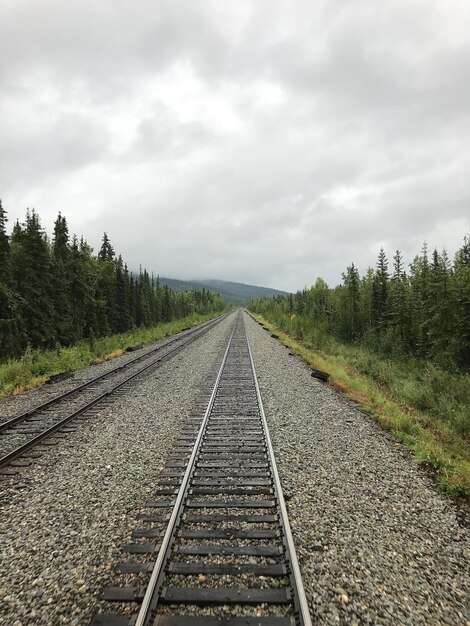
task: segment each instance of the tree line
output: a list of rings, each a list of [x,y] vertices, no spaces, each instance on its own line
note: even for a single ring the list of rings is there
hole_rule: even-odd
[[[318,278],[312,287],[287,296],[252,301],[250,309],[271,318],[284,328],[292,330],[302,339],[308,335],[314,345],[321,348],[331,336],[341,341],[356,343],[382,354],[393,357],[412,356],[429,360],[446,369],[468,371],[470,367],[470,240],[466,236],[462,246],[451,260],[445,250],[439,252],[436,248],[430,255],[426,243],[406,271],[402,255],[397,249],[391,264],[384,250],[380,250],[375,269],[370,267],[362,277],[353,262],[342,275],[342,284],[331,289],[323,279]]]
[[[106,233],[104,233],[101,248],[96,256],[86,240],[69,235],[66,218],[59,214],[55,222],[52,241],[47,237],[36,211],[28,209],[24,223],[16,221],[9,236],[7,232],[7,214],[0,200],[0,358],[20,356],[27,348],[52,348],[70,345],[82,339],[88,340],[130,330],[136,327],[149,327],[160,322],[184,317],[194,313],[206,313],[225,309],[225,303],[219,296],[204,289],[176,294],[143,268],[135,275],[130,271],[120,255],[116,254]]]

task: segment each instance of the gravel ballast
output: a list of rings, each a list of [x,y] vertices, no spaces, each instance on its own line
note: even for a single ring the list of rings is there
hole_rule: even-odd
[[[453,505],[436,492],[427,477],[413,462],[408,452],[354,405],[326,385],[310,377],[310,369],[245,314],[247,328],[298,555],[314,624],[445,624],[470,626],[469,599],[469,532],[458,525]],[[0,477],[0,626],[87,625],[95,613],[108,607],[99,600],[105,586],[117,584],[113,567],[125,557],[124,547],[139,524],[135,517],[141,503],[152,498],[155,483],[187,416],[208,389],[208,378],[215,379],[234,317],[229,317],[123,396],[92,417],[14,477]],[[27,394],[33,405],[43,391]],[[8,401],[8,410],[14,412],[13,399]],[[28,403],[21,397],[21,408]]]
[[[66,372],[65,378],[61,380],[60,376],[51,384],[45,384],[40,387],[31,389],[19,394],[0,399],[0,424],[15,416],[74,388],[114,369],[130,362],[140,357],[144,357],[136,367],[140,367],[146,363],[145,355],[158,347],[165,354],[167,344],[169,350],[193,331],[188,330],[166,336],[151,343],[124,353],[118,357],[103,361],[73,372]],[[204,322],[199,328],[204,326],[209,322]]]
[[[428,478],[413,461],[409,453],[378,426],[376,422],[335,391],[310,376],[310,369],[249,317],[244,315],[254,360],[302,573],[314,623],[323,624],[383,624],[470,625],[470,555],[468,530],[460,527],[452,504],[436,492]]]
[[[232,315],[146,378],[129,393],[81,424],[76,433],[70,433],[13,477],[0,477],[1,556],[0,563],[0,625],[16,626],[68,624],[76,626],[88,623],[99,606],[99,598],[104,587],[113,583],[113,567],[123,556],[123,547],[129,540],[136,521],[137,502],[151,498],[154,479],[158,476],[172,445],[215,365],[221,361],[233,319]],[[41,401],[45,391],[28,393],[28,399],[33,405]],[[20,398],[17,412],[27,407],[25,398]],[[13,399],[8,399],[8,409],[14,414]],[[80,377],[88,376],[85,370]]]

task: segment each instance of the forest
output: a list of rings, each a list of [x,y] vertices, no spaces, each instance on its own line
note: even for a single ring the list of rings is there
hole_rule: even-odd
[[[312,367],[330,374],[329,384],[374,416],[382,426],[409,447],[417,460],[430,470],[440,488],[450,495],[469,497],[470,488],[470,240],[467,236],[451,261],[445,250],[429,252],[425,243],[406,271],[402,254],[397,250],[390,264],[384,249],[380,250],[375,268],[369,268],[362,277],[353,263],[347,267],[338,286],[330,287],[319,277],[311,288],[287,296],[252,300],[250,308],[260,322]]]
[[[430,255],[426,243],[409,266],[409,271],[405,270],[402,254],[397,250],[391,264],[382,248],[379,253],[375,269],[370,267],[362,277],[353,262],[342,275],[342,284],[332,288],[320,277],[312,287],[284,297],[254,300],[250,307],[253,311],[269,317],[282,326],[291,328],[298,338],[305,338],[320,350],[331,338],[361,346],[384,356],[395,358],[415,357],[429,361],[450,372],[468,372],[470,368],[470,240],[465,236],[462,246],[451,260],[445,250],[439,252],[436,248]]]
[[[19,356],[29,349],[53,349],[74,344],[83,339],[93,342],[97,338],[127,331],[138,327],[146,328],[196,313],[204,314],[223,310],[226,304],[221,297],[204,289],[181,293],[176,293],[142,268],[135,274],[130,271],[121,256],[116,254],[106,232],[97,255],[85,240],[69,233],[66,218],[59,214],[54,224],[52,241],[46,235],[37,212],[28,210],[23,224],[16,220],[10,235],[7,231],[7,214],[0,200],[0,360]]]

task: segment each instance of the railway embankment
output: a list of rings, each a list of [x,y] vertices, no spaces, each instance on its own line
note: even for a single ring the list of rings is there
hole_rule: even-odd
[[[311,369],[250,318],[247,325],[260,387],[270,428],[304,581],[317,624],[422,624],[431,625],[470,623],[470,546],[468,530],[458,523],[457,510],[449,500],[437,492],[429,477],[420,469],[407,449],[341,393],[311,377]]]
[[[144,378],[137,387],[102,410],[45,452],[28,467],[19,467],[17,475],[0,477],[1,558],[0,563],[0,625],[11,626],[66,624],[76,626],[87,624],[95,613],[104,587],[112,582],[113,569],[136,524],[135,511],[139,501],[151,497],[154,483],[181,427],[222,356],[231,324],[227,318],[156,371],[155,375]],[[28,401],[33,407],[44,394],[44,389],[28,392]],[[83,378],[96,376],[94,367],[79,374]],[[116,368],[119,358],[96,368]],[[12,397],[4,401],[13,414]],[[24,400],[17,396],[22,411],[27,408]]]
[[[438,492],[413,460],[408,450],[341,394],[310,376],[311,369],[245,314],[247,330],[313,623],[330,624],[456,624],[469,624],[470,539],[468,529],[459,525],[454,505]],[[18,467],[18,474],[0,479],[2,557],[0,567],[0,625],[85,625],[103,606],[100,599],[104,588],[115,583],[114,565],[125,559],[124,547],[139,524],[135,516],[140,504],[151,499],[162,470],[185,423],[210,387],[221,361],[234,316],[230,316],[139,384],[47,450],[28,467]]]

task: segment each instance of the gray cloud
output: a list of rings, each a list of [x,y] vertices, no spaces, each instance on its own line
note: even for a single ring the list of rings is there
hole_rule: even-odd
[[[384,245],[391,257],[398,247],[409,262],[424,241],[455,251],[469,228],[469,185],[470,87],[466,78],[470,73],[470,7],[466,2],[446,3],[442,0],[361,0],[353,5],[339,1],[267,1],[227,3],[214,0],[138,3],[132,1],[64,3],[57,0],[5,0],[0,21],[0,194],[12,220],[23,216],[26,206],[35,206],[49,229],[59,209],[67,215],[71,230],[86,236],[95,247],[106,229],[114,245],[134,268],[140,263],[157,273],[178,277],[219,277],[294,290],[313,283],[318,274],[334,285],[352,260],[363,270],[374,264],[379,246]]]

